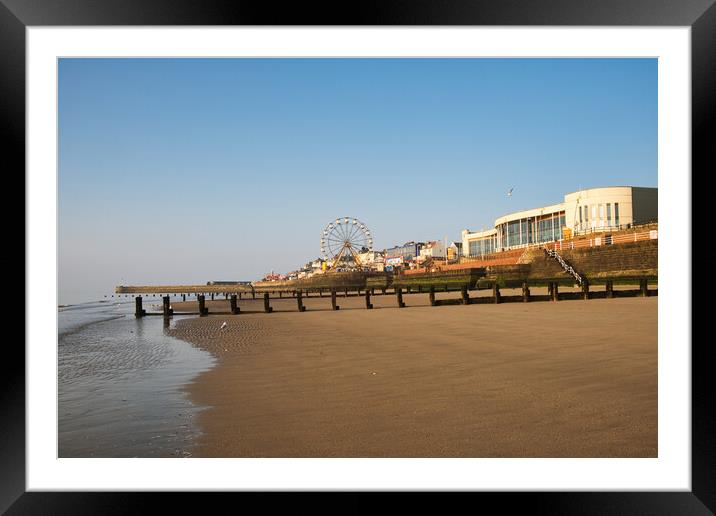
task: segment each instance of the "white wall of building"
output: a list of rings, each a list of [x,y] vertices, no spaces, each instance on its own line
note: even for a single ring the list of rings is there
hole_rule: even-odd
[[[497,234],[498,242],[501,241],[497,228],[504,224],[515,220],[537,218],[552,213],[564,211],[565,225],[573,234],[586,231],[613,228],[630,224],[656,220],[658,216],[658,188],[621,186],[586,189],[566,194],[562,203],[513,213],[495,219],[495,229],[478,232],[472,232],[466,229],[462,231],[462,254],[469,257],[471,241],[492,237]]]
[[[610,187],[582,190],[565,195],[565,213],[567,226],[577,232],[602,229],[641,222],[657,218],[657,204],[658,188],[642,188],[627,186],[620,187]]]

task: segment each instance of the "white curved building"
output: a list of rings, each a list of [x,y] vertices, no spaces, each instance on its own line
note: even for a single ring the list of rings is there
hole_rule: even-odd
[[[608,231],[657,220],[658,216],[658,188],[624,186],[607,187],[587,189],[566,194],[562,203],[513,213],[497,218],[494,229],[478,232],[462,231],[463,255],[474,257],[499,251],[522,247],[529,245],[555,241],[591,231]]]

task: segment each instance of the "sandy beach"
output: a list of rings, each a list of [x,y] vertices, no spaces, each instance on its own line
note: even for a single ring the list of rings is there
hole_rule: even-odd
[[[207,407],[198,418],[202,431],[197,455],[207,457],[657,457],[657,297],[430,307],[427,294],[404,295],[407,308],[397,310],[395,296],[372,296],[375,309],[366,311],[363,297],[338,297],[339,311],[330,310],[330,297],[303,298],[307,311],[299,314],[294,298],[270,300],[275,312],[264,315],[262,299],[239,301],[242,313],[180,320],[170,333],[214,354],[219,364],[187,386],[192,400]],[[228,300],[206,301],[210,311],[228,311]],[[196,310],[196,301],[173,304],[175,311]],[[460,297],[454,293],[437,293],[437,299]]]

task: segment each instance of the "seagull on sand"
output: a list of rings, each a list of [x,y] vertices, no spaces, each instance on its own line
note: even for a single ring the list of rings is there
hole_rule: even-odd
[[[224,330],[227,326],[227,322],[224,321],[221,326],[220,329],[220,330]]]

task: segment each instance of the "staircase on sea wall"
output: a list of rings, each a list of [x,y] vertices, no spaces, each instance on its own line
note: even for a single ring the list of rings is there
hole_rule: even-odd
[[[658,278],[658,240],[639,241],[639,242],[576,248],[570,249],[565,247],[558,251],[563,260],[575,270],[585,280],[592,284],[607,279]],[[573,278],[555,259],[547,255],[541,248],[530,248],[520,261],[531,266],[529,276],[532,281],[546,278],[553,280]]]
[[[581,275],[570,265],[554,250],[547,248],[544,249],[545,254],[553,259],[561,266],[563,270],[574,278],[578,285],[583,285],[583,279]]]
[[[656,279],[658,275],[658,240],[648,240],[639,242],[569,249],[562,249],[560,252],[564,259],[578,270],[582,276],[588,278],[590,282],[603,278],[616,278],[620,277],[627,278],[646,277]]]

